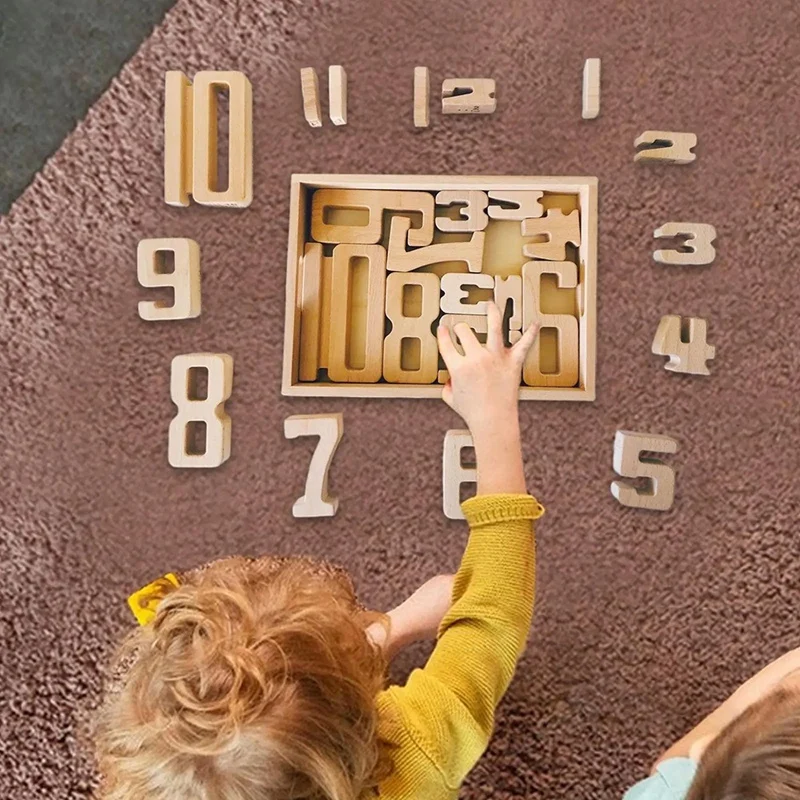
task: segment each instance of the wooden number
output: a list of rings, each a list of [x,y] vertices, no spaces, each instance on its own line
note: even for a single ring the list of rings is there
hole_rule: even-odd
[[[488,218],[485,212],[488,203],[488,198],[486,192],[469,190],[450,190],[438,192],[436,196],[436,206],[449,206],[457,204],[466,206],[461,210],[461,218],[456,220],[446,217],[436,217],[436,225],[439,230],[445,232],[471,232],[484,230],[488,224]]]
[[[399,211],[413,211],[422,213],[422,223],[420,228],[412,228],[408,218],[407,240],[408,246],[417,247],[428,245],[434,240],[434,198],[429,192],[418,192],[354,189],[317,189],[313,195],[311,217],[311,233],[314,240],[325,243],[377,244],[382,238],[383,215],[386,210]],[[335,224],[327,221],[328,210],[337,209],[365,209],[368,213],[367,225]]]
[[[687,318],[687,337],[682,336],[682,318],[676,314],[662,317],[652,344],[652,353],[663,356],[668,356],[670,360],[664,366],[668,371],[698,375],[710,375],[706,362],[715,358],[715,347],[707,344],[707,325],[705,320],[700,318]]]
[[[383,375],[386,381],[393,383],[433,383],[437,380],[438,357],[438,344],[431,328],[439,314],[439,301],[440,287],[438,275],[430,273],[390,273],[386,281],[386,315],[392,324],[392,330],[384,341],[383,362]],[[422,309],[420,316],[408,317],[403,312],[405,286],[420,285],[422,296]],[[404,368],[402,362],[402,352],[403,340],[419,340],[419,368]]]
[[[231,396],[233,377],[233,358],[226,354],[195,353],[177,356],[173,359],[171,369],[171,400],[178,408],[178,412],[169,425],[168,456],[170,465],[177,468],[216,468],[229,459],[231,444],[231,419],[224,411],[224,403]],[[204,399],[192,399],[191,369],[203,369],[207,371],[207,393]],[[192,453],[188,444],[191,423],[203,423],[205,428],[205,451],[201,453]]]
[[[461,345],[453,334],[454,327],[460,323],[465,323],[479,336],[485,337],[488,331],[488,319],[486,315],[472,314],[445,314],[440,319],[440,325],[448,328],[451,332],[451,336],[457,351],[460,355],[465,355]]]
[[[250,82],[243,73],[232,71],[205,71],[196,73],[193,86],[181,72],[171,71],[165,74],[165,201],[171,205],[188,206],[190,194],[197,203],[210,206],[247,207],[252,201],[252,91]],[[229,94],[228,155],[228,188],[218,189],[217,150],[217,90],[225,86]]]
[[[474,274],[470,273],[446,273],[441,280],[441,288],[443,293],[441,299],[441,310],[446,314],[470,314],[483,315],[487,313],[488,301],[480,301],[476,303],[464,303],[463,299],[468,297],[468,293],[463,286],[473,286],[484,289],[494,289],[494,280],[493,276],[483,273]]]
[[[304,116],[308,124],[312,127],[322,127],[322,113],[320,99],[318,76],[314,68],[308,67],[300,69],[301,88]]]
[[[322,245],[317,243],[306,243],[301,267],[300,304],[300,354],[299,377],[300,381],[315,381],[320,367],[320,338],[322,295]]]
[[[167,71],[165,77],[164,146],[164,199],[167,204],[184,207],[189,206],[192,189],[192,142],[193,136],[192,109],[193,105],[192,84],[184,74],[179,71]]]
[[[328,373],[333,382],[375,383],[380,379],[382,371],[382,352],[384,333],[384,317],[386,274],[386,252],[381,245],[356,245],[344,244],[334,248],[329,336]],[[350,313],[351,306],[352,276],[351,262],[355,257],[368,260],[366,309],[365,316],[365,354],[363,367],[351,367],[351,355],[352,335]]]
[[[446,517],[453,520],[464,519],[460,501],[460,491],[462,483],[477,483],[477,467],[462,467],[462,449],[473,447],[473,439],[468,430],[450,430],[445,434],[443,452],[443,510]]]
[[[577,385],[579,372],[579,346],[578,342],[579,330],[578,321],[574,316],[566,314],[542,314],[541,309],[541,279],[543,274],[556,274],[559,288],[576,288],[578,284],[578,276],[577,265],[572,262],[551,262],[531,261],[524,264],[522,268],[523,296],[523,325],[525,329],[534,322],[538,322],[541,328],[555,328],[558,332],[558,355],[559,373],[543,373],[540,366],[541,354],[541,336],[537,337],[526,359],[523,369],[523,379],[526,384],[532,386],[558,386],[569,387]]]
[[[506,277],[496,276],[494,280],[494,301],[504,316],[509,299],[512,303],[512,311],[509,321],[509,330],[518,332],[522,327],[522,279],[520,275],[511,275]]]
[[[693,162],[696,158],[696,154],[691,150],[697,145],[697,136],[693,133],[658,131],[645,131],[635,140],[634,144],[637,151],[633,159],[637,162],[659,162],[675,164],[687,164]]]
[[[545,217],[523,220],[521,224],[522,236],[527,237],[536,237],[537,241],[527,243],[522,247],[525,257],[558,261],[563,261],[566,257],[566,246],[568,242],[578,246],[580,241],[579,211],[575,210],[566,215],[558,208],[548,210]]]
[[[599,115],[600,107],[600,82],[601,62],[599,58],[590,58],[585,61],[583,76],[582,119],[594,119]]]
[[[147,288],[171,287],[175,296],[171,306],[161,301],[140,301],[138,305],[139,316],[146,320],[172,320],[194,318],[201,314],[200,274],[200,252],[198,244],[192,240],[184,238],[163,238],[161,239],[147,239],[139,242],[137,250],[137,270],[139,283]],[[174,260],[174,271],[170,273],[158,272],[158,253],[172,252]]]
[[[338,126],[347,124],[347,76],[343,67],[339,65],[331,65],[329,68],[329,116],[333,123]]]
[[[429,71],[428,67],[418,66],[414,70],[414,89],[413,112],[414,123],[415,127],[428,127],[429,123],[429,96],[430,92],[429,83]]]
[[[716,237],[716,230],[711,224],[696,223],[670,222],[660,227],[654,233],[654,238],[684,236],[688,237],[682,244],[689,252],[673,249],[661,249],[654,251],[654,260],[659,263],[670,265],[704,265],[712,263],[715,257],[715,249],[712,244]]]
[[[476,273],[482,270],[485,236],[485,231],[474,232],[470,241],[443,242],[407,251],[405,247],[406,235],[410,236],[410,219],[398,216],[391,219],[387,261],[387,271],[408,272],[425,266],[445,262],[465,262],[470,272]]]
[[[493,219],[521,221],[528,218],[540,217],[543,213],[543,208],[540,201],[544,191],[533,190],[519,191],[493,190],[488,192],[488,197],[498,202],[488,206],[488,216]],[[500,204],[516,205],[516,208],[507,208]]]
[[[301,518],[333,516],[337,512],[339,500],[328,495],[328,476],[331,463],[343,433],[343,417],[341,413],[324,415],[296,415],[286,418],[284,422],[284,434],[287,439],[315,435],[320,437],[309,466],[304,495],[293,504],[292,512],[294,517]]]
[[[672,506],[674,498],[675,476],[672,468],[657,459],[641,457],[643,452],[651,452],[673,454],[677,452],[678,444],[676,440],[668,436],[624,431],[617,431],[614,444],[613,459],[613,470],[620,476],[633,479],[642,478],[648,479],[650,486],[646,489],[641,491],[621,481],[613,481],[611,485],[611,493],[622,505],[653,510],[667,510]]]
[[[444,80],[442,84],[442,114],[486,114],[493,113],[496,108],[496,87],[494,79],[476,78],[455,78]]]

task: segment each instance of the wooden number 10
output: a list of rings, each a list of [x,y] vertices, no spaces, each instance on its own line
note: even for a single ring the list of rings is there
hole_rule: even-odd
[[[231,421],[224,409],[224,403],[231,396],[233,376],[233,358],[226,354],[197,353],[177,356],[172,360],[171,381],[171,399],[179,409],[169,426],[168,449],[169,463],[175,468],[217,468],[229,458],[231,441]],[[207,396],[201,400],[190,397],[190,370],[197,368],[207,370]],[[206,442],[205,453],[192,453],[187,444],[190,423],[201,423],[205,424]]]

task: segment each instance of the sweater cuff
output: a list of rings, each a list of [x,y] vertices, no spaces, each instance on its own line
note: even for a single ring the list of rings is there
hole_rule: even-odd
[[[479,495],[465,501],[461,506],[464,516],[470,527],[474,528],[495,523],[522,520],[536,520],[544,514],[544,507],[532,496],[525,494],[492,494],[490,495]]]

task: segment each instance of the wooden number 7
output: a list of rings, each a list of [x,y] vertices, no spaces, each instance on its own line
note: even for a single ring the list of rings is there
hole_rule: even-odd
[[[305,494],[294,503],[292,511],[294,517],[311,517],[334,516],[338,508],[338,498],[333,498],[328,495],[328,473],[330,465],[343,433],[343,415],[339,413],[326,415],[296,415],[286,418],[284,422],[284,434],[287,439],[316,435],[320,437],[319,441],[311,460],[305,487]]]
[[[622,505],[653,510],[667,510],[673,505],[675,478],[673,469],[659,460],[641,457],[642,452],[675,453],[679,447],[677,441],[669,436],[623,431],[617,431],[614,444],[613,467],[616,473],[623,477],[632,478],[647,478],[651,484],[649,490],[639,491],[635,487],[619,481],[611,482],[611,493]]]

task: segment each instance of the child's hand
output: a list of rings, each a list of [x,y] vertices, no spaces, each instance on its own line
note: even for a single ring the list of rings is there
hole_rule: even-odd
[[[439,349],[449,372],[450,379],[443,389],[443,400],[463,418],[473,433],[487,425],[506,419],[510,414],[516,419],[521,370],[526,357],[538,333],[538,325],[531,325],[513,347],[505,347],[502,331],[502,318],[496,303],[488,303],[488,329],[486,347],[480,344],[471,328],[465,323],[456,324],[453,329],[464,351],[463,356],[458,353],[447,327],[441,325],[438,330]]]

